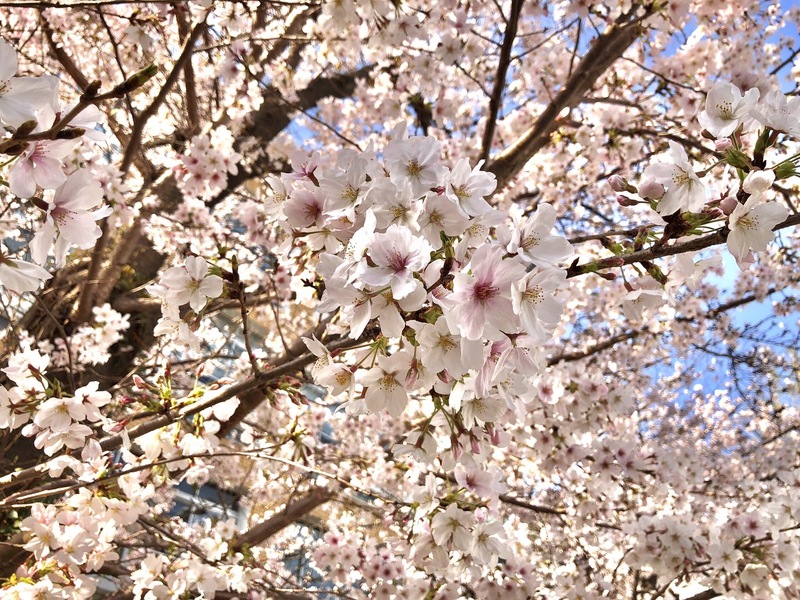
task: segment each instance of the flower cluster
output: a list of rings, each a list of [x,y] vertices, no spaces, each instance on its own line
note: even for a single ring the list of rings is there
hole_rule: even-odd
[[[208,264],[204,258],[191,256],[186,258],[184,266],[171,267],[162,274],[159,284],[147,287],[149,292],[162,300],[162,316],[155,330],[156,335],[169,335],[177,341],[197,347],[199,342],[186,321],[181,318],[180,307],[188,303],[191,309],[196,313],[201,312],[209,300],[220,296],[223,291],[223,280],[219,275],[209,274]]]
[[[310,350],[319,358],[312,371],[317,382],[344,396],[349,413],[385,413],[400,419],[412,399],[432,396],[436,403],[427,409],[429,423],[410,444],[422,452],[437,426],[449,432],[451,460],[467,462],[474,481],[488,474],[479,466],[486,456],[481,447],[499,443],[503,422],[517,410],[543,364],[542,347],[560,321],[562,308],[556,294],[566,281],[566,271],[557,267],[573,254],[569,242],[552,232],[557,215],[551,205],[541,205],[535,214],[504,219],[486,200],[495,189],[494,177],[461,159],[450,169],[440,161],[440,144],[430,137],[406,137],[400,129],[382,152],[382,162],[374,152],[342,152],[333,165],[318,155],[294,161],[295,170],[270,183],[279,202],[272,218],[288,230],[285,254],[307,253],[325,288],[316,310],[339,315],[340,330],[352,339],[368,339],[365,351],[333,357],[319,340],[305,339]],[[431,520],[432,539],[440,549],[473,553],[480,562],[490,563],[501,544],[500,529],[490,520],[478,523],[455,502],[419,516]]]
[[[235,175],[238,171],[238,163],[242,160],[242,155],[233,150],[233,138],[230,131],[224,127],[218,127],[206,135],[198,135],[193,137],[188,152],[180,157],[180,161],[174,168],[177,178],[185,197],[206,199],[214,196],[224,187],[227,181],[228,174]]]
[[[670,140],[666,161],[653,164],[644,169],[642,182],[638,189],[621,179],[612,182],[612,187],[626,194],[620,201],[626,205],[632,197],[634,205],[640,197],[665,218],[678,213],[692,213],[704,217],[694,223],[687,221],[684,231],[698,233],[697,224],[707,226],[716,218],[727,216],[727,246],[742,269],[754,262],[753,252],[763,252],[774,237],[773,228],[787,218],[788,211],[784,203],[771,200],[768,194],[774,182],[796,175],[798,158],[794,156],[767,167],[764,158],[765,151],[776,142],[779,134],[800,135],[800,103],[776,90],[762,97],[757,87],[743,93],[732,83],[718,83],[710,90],[698,119],[709,135],[715,138],[717,149],[724,153],[724,163],[737,170],[738,189],[730,189],[722,199],[709,202],[707,189],[702,179],[711,169],[697,173],[682,145]],[[757,132],[757,138],[750,148],[745,135]],[[747,155],[748,150],[753,153],[752,161]]]
[[[45,211],[45,218],[30,244],[30,253],[35,263],[43,266],[53,251],[56,268],[65,266],[67,252],[74,247],[85,249],[93,247],[102,232],[96,222],[111,213],[111,208],[103,204],[103,191],[88,169],[76,169],[63,163],[81,141],[79,136],[86,130],[75,126],[93,129],[97,121],[97,108],[89,107],[72,118],[68,139],[46,139],[24,142],[26,134],[39,133],[59,122],[61,111],[58,99],[58,78],[52,76],[30,77],[16,77],[17,57],[13,48],[0,39],[0,127],[8,136],[0,137],[1,142],[21,141],[6,151],[15,157],[7,176],[10,192],[22,199],[30,199],[41,191],[45,198],[38,198],[36,206]],[[0,248],[0,285],[17,292],[33,291],[50,276],[45,270],[26,261],[9,257],[4,248]]]

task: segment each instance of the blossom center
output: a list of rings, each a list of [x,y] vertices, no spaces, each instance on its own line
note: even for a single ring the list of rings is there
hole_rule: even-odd
[[[316,221],[322,213],[322,208],[320,204],[316,202],[309,202],[304,207],[304,213],[306,217],[312,220]]]
[[[526,302],[530,302],[536,304],[540,303],[542,299],[543,295],[540,287],[534,287],[534,288],[527,290],[523,293],[523,297]]]
[[[68,220],[72,211],[62,207],[56,207],[49,213],[53,218],[59,227],[62,227],[67,224]]]
[[[343,190],[341,196],[344,199],[350,202],[350,203],[355,202],[358,198],[358,192],[351,184],[347,184]]]
[[[525,237],[522,241],[522,246],[523,250],[528,250],[534,247],[538,246],[540,241],[539,238],[533,235]]]
[[[413,177],[417,177],[422,172],[423,168],[420,164],[416,159],[410,159],[407,165],[407,170],[409,175]]]
[[[440,348],[446,352],[453,350],[457,345],[453,339],[451,335],[443,335],[439,337],[438,345]]]
[[[729,101],[722,101],[715,106],[719,112],[720,116],[721,116],[727,119],[734,119],[733,110],[733,104]]]
[[[439,226],[443,225],[443,218],[442,214],[437,211],[439,210],[435,210],[429,214],[429,222]]]
[[[754,230],[758,229],[758,218],[753,215],[747,215],[740,218],[737,224],[741,227],[748,230]]]
[[[470,197],[470,194],[468,190],[466,185],[462,185],[458,187],[453,186],[453,190],[455,194],[458,198],[462,200]]]
[[[403,219],[407,216],[408,212],[408,208],[402,205],[395,205],[390,208],[392,216],[396,219]]]
[[[687,184],[691,180],[688,174],[684,172],[680,172],[675,174],[672,178],[673,183],[677,186],[682,186]]]
[[[495,287],[489,282],[478,282],[473,286],[472,294],[473,298],[484,305],[487,303],[499,293],[499,289]]]
[[[410,259],[408,255],[401,254],[401,253],[395,250],[391,252],[388,263],[388,267],[397,273],[404,271],[408,265],[410,261]]]
[[[384,376],[378,381],[381,387],[387,390],[392,390],[400,385],[395,376],[397,374],[394,372],[388,373],[384,371]]]

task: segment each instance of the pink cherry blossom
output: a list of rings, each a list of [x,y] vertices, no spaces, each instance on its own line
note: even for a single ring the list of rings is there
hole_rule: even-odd
[[[376,266],[367,268],[359,276],[367,284],[378,287],[389,285],[395,298],[401,299],[412,293],[421,283],[413,276],[422,270],[429,263],[431,249],[427,242],[416,237],[405,227],[395,224],[388,228],[385,233],[379,233],[375,235],[368,254]]]
[[[487,324],[495,331],[515,331],[517,326],[510,295],[511,283],[524,276],[524,267],[514,259],[503,259],[503,248],[485,245],[478,249],[472,258],[467,272],[458,273],[455,277],[453,285],[453,294],[447,297],[453,309],[447,313],[448,322],[460,331],[463,336],[470,340],[476,340],[483,336]]]
[[[12,192],[22,198],[28,198],[34,195],[38,186],[45,189],[55,189],[65,183],[67,179],[62,161],[75,147],[79,140],[58,140],[56,141],[41,141],[30,144],[27,150],[17,159],[9,175],[9,186]]]
[[[103,199],[103,191],[88,169],[78,169],[56,191],[48,203],[46,217],[44,223],[31,242],[31,250],[34,261],[40,264],[44,263],[50,250],[53,246],[53,236],[55,236],[55,249],[54,254],[57,268],[65,265],[67,252],[72,245],[82,249],[91,248],[102,233],[96,221],[110,214],[111,208],[107,206],[100,206]]]

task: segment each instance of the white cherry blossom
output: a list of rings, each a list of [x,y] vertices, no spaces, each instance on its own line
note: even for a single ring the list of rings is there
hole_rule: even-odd
[[[37,265],[21,260],[12,258],[7,255],[7,250],[4,245],[0,242],[0,285],[8,289],[19,293],[35,291],[40,287],[42,282],[51,278],[51,274],[43,268]]]
[[[660,215],[669,215],[678,211],[699,212],[703,207],[706,201],[706,193],[705,188],[689,162],[686,152],[682,146],[670,140],[668,156],[671,162],[661,162],[653,164],[646,168],[642,177],[662,185],[666,188],[666,193],[658,200],[657,210]]]
[[[218,298],[223,292],[223,280],[219,275],[208,275],[208,263],[202,257],[186,257],[185,266],[181,267],[173,267],[167,270],[161,277],[161,282],[168,290],[167,301],[180,305],[188,303],[195,312],[201,311],[205,306],[209,298]]]
[[[773,228],[787,218],[788,210],[784,205],[778,202],[763,202],[761,196],[756,194],[751,196],[745,204],[738,205],[731,214],[729,218],[729,225],[730,231],[727,237],[727,246],[732,255],[738,260],[743,261],[750,251],[760,252],[766,250],[767,246],[774,238]]]
[[[728,82],[719,82],[708,92],[705,103],[705,108],[698,116],[699,123],[716,138],[723,138],[731,135],[745,118],[750,118],[750,112],[758,100],[761,92],[756,88],[750,89],[743,95],[738,87]]]

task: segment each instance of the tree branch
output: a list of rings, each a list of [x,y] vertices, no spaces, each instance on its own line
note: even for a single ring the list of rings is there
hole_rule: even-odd
[[[509,17],[507,21],[496,74],[495,73],[494,86],[490,97],[488,114],[482,141],[482,148],[480,158],[485,161],[489,158],[493,138],[502,101],[503,93],[506,87],[506,78],[510,63],[511,54],[516,36],[521,12],[524,0],[512,0]]]
[[[267,520],[256,525],[247,531],[231,540],[230,545],[235,552],[244,548],[260,545],[283,529],[330,500],[335,496],[335,492],[328,488],[318,487],[309,492],[297,500],[288,502],[282,511],[274,515]]]
[[[652,13],[652,7],[647,7],[645,13],[638,17],[632,16],[633,11],[622,16],[602,34],[594,40],[593,44],[558,94],[545,109],[531,128],[506,150],[502,152],[488,165],[487,170],[496,175],[498,183],[497,189],[501,190],[550,139],[550,135],[562,125],[558,117],[563,110],[574,108],[602,75],[636,40],[643,31],[642,21]]]

